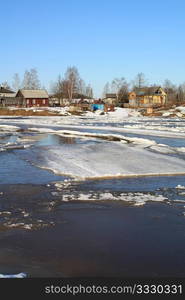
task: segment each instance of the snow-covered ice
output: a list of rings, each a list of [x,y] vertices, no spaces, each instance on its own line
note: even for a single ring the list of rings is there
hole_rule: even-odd
[[[138,111],[129,109],[117,108],[115,112],[111,112],[101,115],[90,112],[85,113],[81,116],[34,117],[21,118],[15,119],[9,119],[7,123],[27,124],[29,131],[47,134],[55,134],[68,137],[73,137],[82,141],[69,146],[61,144],[60,146],[43,147],[39,155],[40,161],[35,160],[33,163],[38,166],[44,168],[49,169],[58,174],[64,174],[83,179],[87,178],[121,176],[137,176],[185,174],[185,161],[180,157],[172,157],[171,154],[184,156],[184,146],[178,143],[178,147],[170,147],[164,144],[159,144],[152,138],[147,140],[147,135],[175,138],[181,138],[185,137],[185,122],[174,118],[172,123],[169,118],[154,118],[142,117]],[[18,141],[22,146],[27,141],[19,137]],[[20,127],[7,125],[2,125],[7,130],[7,126],[11,127],[15,130]],[[125,133],[132,133],[132,137],[126,135]],[[15,145],[11,145],[12,149]],[[31,146],[31,144],[26,145]]]
[[[124,176],[140,176],[185,174],[185,161],[175,157],[170,157],[170,156],[157,153],[153,153],[145,149],[135,146],[131,146],[117,142],[105,142],[93,143],[76,144],[72,146],[62,145],[59,147],[55,147],[48,149],[43,154],[44,158],[40,166],[49,169],[58,174],[64,174],[83,179],[86,178]]]

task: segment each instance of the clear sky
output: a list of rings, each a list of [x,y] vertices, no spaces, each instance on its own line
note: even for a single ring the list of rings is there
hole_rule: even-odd
[[[133,79],[138,72],[144,72],[149,83],[162,83],[167,77],[177,84],[185,81],[185,0],[179,0],[97,0],[7,0],[0,3],[0,82],[7,80],[11,83],[13,74],[17,72],[22,77],[26,69],[37,68],[42,85],[49,89],[50,82],[55,80],[59,74],[63,75],[67,67],[76,65],[82,78],[93,87],[96,97],[100,97],[105,83],[116,77],[124,77],[129,81]]]

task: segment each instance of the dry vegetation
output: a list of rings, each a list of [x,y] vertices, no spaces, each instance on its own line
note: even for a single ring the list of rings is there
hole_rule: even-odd
[[[58,116],[58,113],[53,112],[46,110],[42,110],[38,111],[30,110],[17,109],[11,110],[7,108],[0,108],[0,115],[7,116]]]

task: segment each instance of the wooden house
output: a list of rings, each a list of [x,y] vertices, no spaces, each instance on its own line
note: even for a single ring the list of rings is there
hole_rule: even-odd
[[[106,104],[111,105],[116,105],[118,101],[117,100],[117,95],[113,93],[109,94],[106,94],[105,98],[103,98],[103,102]]]
[[[0,88],[0,98],[2,98],[9,97],[7,98],[13,97],[17,94],[16,93],[9,89],[5,88],[2,86]]]
[[[164,90],[160,87],[158,87],[154,86],[156,87],[151,87],[137,88],[133,91],[129,93],[129,107],[153,107],[164,106],[166,103],[167,95]]]
[[[0,106],[6,107],[7,106],[16,106],[18,102],[18,97],[17,99],[15,98],[16,94],[16,93],[11,90],[6,88],[2,86],[0,88]]]
[[[44,107],[49,106],[49,96],[46,90],[28,90],[22,89],[17,92],[16,97],[21,98],[22,100],[22,106],[25,107]]]

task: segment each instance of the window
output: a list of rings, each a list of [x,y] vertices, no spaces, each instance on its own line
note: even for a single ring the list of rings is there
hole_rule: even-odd
[[[45,105],[46,104],[46,100],[44,98],[43,100],[43,104]]]
[[[29,104],[29,99],[27,99],[27,104]]]
[[[34,98],[32,102],[33,104],[34,106],[36,104],[36,100]]]

